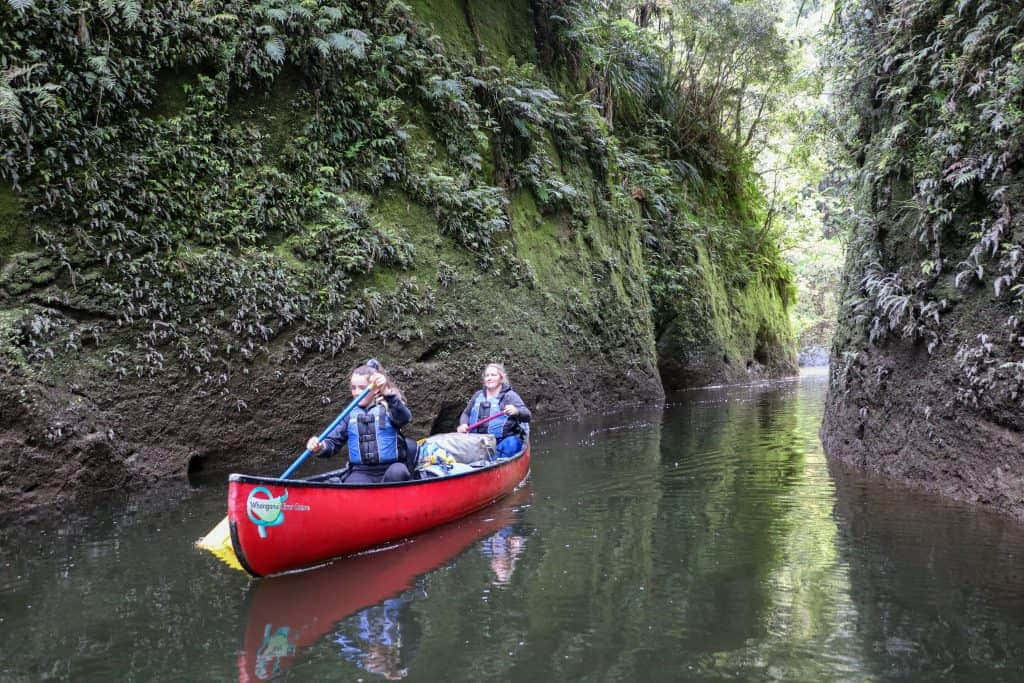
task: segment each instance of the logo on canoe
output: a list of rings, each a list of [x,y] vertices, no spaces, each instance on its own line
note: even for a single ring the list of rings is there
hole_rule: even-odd
[[[251,491],[247,499],[247,511],[250,521],[257,525],[260,538],[267,538],[266,527],[276,526],[284,523],[284,516],[283,511],[285,507],[284,502],[288,496],[288,490],[281,497],[273,497],[268,489],[264,487],[257,487]],[[262,493],[262,497],[256,495]]]

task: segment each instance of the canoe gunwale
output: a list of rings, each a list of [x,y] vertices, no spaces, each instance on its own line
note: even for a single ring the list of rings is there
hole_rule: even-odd
[[[287,485],[291,487],[335,488],[344,490],[355,489],[366,489],[379,490],[383,488],[415,486],[455,480],[460,478],[472,476],[514,464],[526,454],[529,448],[525,448],[514,456],[491,463],[473,470],[441,477],[432,477],[425,479],[413,479],[395,482],[363,483],[350,484],[343,482],[336,483],[306,479],[290,479],[233,473],[229,475],[229,482],[234,483]]]

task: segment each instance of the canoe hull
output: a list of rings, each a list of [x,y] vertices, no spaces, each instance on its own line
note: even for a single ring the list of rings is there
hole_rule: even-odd
[[[354,485],[270,478],[233,474],[229,478],[228,515],[234,551],[243,567],[253,576],[263,576],[314,565],[338,557],[412,535],[467,515],[510,493],[525,479],[529,471],[530,452],[528,448],[519,456],[467,473],[441,478],[384,484]]]

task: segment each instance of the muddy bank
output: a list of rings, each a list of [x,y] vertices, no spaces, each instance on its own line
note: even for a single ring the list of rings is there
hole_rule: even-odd
[[[824,448],[830,458],[893,484],[985,507],[1024,523],[1024,439],[1019,416],[966,406],[956,398],[966,385],[949,350],[929,356],[923,345],[905,342],[847,355],[842,363],[832,365],[830,372],[830,390],[821,431]]]

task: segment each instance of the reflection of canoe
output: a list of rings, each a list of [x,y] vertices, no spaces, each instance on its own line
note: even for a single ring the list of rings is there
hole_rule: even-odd
[[[466,518],[424,533],[396,547],[349,557],[309,571],[278,576],[256,583],[250,596],[244,645],[238,660],[240,681],[262,680],[288,667],[297,650],[315,643],[347,616],[411,588],[416,577],[442,565],[473,543],[516,522],[515,507],[523,503],[528,496],[527,489],[523,488],[493,507],[479,511]]]
[[[466,515],[489,504],[512,491],[529,474],[530,450],[528,446],[521,454],[464,473],[438,478],[384,484],[354,485],[317,480],[288,480],[232,474],[229,479],[228,516],[234,551],[243,568],[256,577],[308,566],[383,543],[415,534]]]

